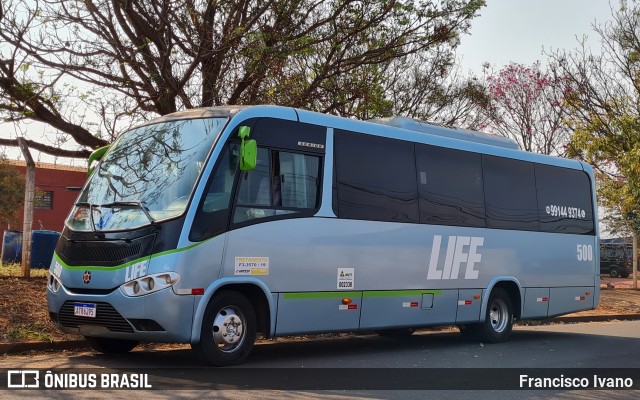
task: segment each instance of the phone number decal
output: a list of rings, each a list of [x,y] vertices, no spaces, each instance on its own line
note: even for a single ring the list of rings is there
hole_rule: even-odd
[[[577,207],[572,207],[553,205],[547,205],[546,208],[546,213],[551,216],[556,217],[571,218],[576,219],[585,218],[586,214],[585,210]]]

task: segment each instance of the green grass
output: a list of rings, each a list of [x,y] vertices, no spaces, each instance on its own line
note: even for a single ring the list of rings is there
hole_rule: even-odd
[[[53,340],[52,336],[47,333],[42,331],[34,324],[18,324],[10,327],[7,331],[3,332],[0,339],[4,339],[3,341],[9,342],[36,341],[51,341]]]
[[[0,277],[22,277],[22,269],[21,264],[11,263],[7,264],[0,262]],[[44,269],[35,269],[31,268],[30,271],[30,277],[47,277],[48,273],[48,268]]]

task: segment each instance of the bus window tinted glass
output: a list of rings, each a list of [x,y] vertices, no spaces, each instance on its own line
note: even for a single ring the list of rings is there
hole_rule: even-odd
[[[487,217],[487,227],[492,228],[535,231],[539,229],[534,168],[533,163],[505,158],[490,156],[482,156],[486,213]]]
[[[418,187],[420,202],[420,222],[430,224],[479,227],[486,227],[485,216],[481,156],[478,154],[420,144],[416,144],[416,151]]]
[[[281,191],[281,206],[287,208],[314,209],[317,207],[319,186],[319,157],[285,152],[278,152],[279,180]]]
[[[255,170],[244,173],[241,178],[236,210],[233,219],[234,223],[239,223],[259,218],[279,216],[314,210],[318,208],[320,180],[319,176],[320,166],[320,160],[318,156],[302,154],[259,148],[257,166]]]
[[[536,164],[535,168],[538,199],[538,211],[540,222],[540,230],[548,232],[579,234],[593,234],[594,226],[591,193],[591,183],[588,177],[583,171]]]
[[[336,130],[335,140],[336,181],[337,191],[337,209],[339,218],[401,222],[419,222],[415,164],[414,143]]]
[[[256,169],[243,173],[238,196],[238,204],[256,206],[270,206],[272,203],[272,194],[270,188],[271,171],[270,164],[270,153],[268,149],[262,148],[258,148]]]

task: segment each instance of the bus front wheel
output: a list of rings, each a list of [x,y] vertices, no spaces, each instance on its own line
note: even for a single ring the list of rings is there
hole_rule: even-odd
[[[123,354],[129,352],[139,344],[139,341],[119,339],[96,337],[85,337],[85,339],[92,348],[97,351],[106,354]]]
[[[204,314],[199,342],[192,344],[192,348],[205,363],[216,366],[227,366],[241,364],[250,353],[256,338],[256,317],[254,309],[250,301],[241,293],[233,291],[224,291],[214,296],[208,304]]]
[[[497,343],[506,341],[510,335],[513,327],[513,307],[511,299],[507,291],[501,288],[494,288],[491,293],[488,303],[484,323],[466,325],[460,328],[462,335],[469,339],[485,341],[491,343]]]

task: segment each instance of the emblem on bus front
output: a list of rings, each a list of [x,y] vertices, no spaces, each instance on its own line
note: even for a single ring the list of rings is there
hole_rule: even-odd
[[[91,272],[89,271],[85,271],[83,275],[83,281],[85,284],[89,284],[91,280]]]

